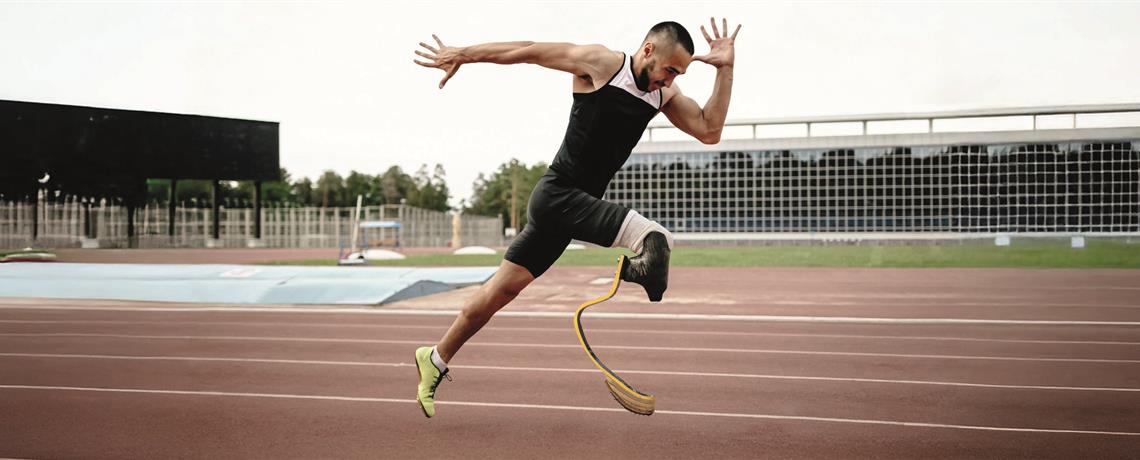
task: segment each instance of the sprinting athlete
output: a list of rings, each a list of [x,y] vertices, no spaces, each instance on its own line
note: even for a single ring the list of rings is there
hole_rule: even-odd
[[[636,52],[628,55],[599,45],[523,42],[490,43],[465,47],[449,47],[433,34],[436,46],[420,43],[425,50],[416,50],[418,65],[444,70],[445,74],[438,86],[442,89],[463,64],[486,62],[500,64],[533,64],[573,74],[573,103],[564,140],[548,170],[536,185],[528,204],[528,223],[509,247],[496,273],[470,299],[436,346],[416,349],[415,358],[420,377],[417,398],[427,418],[435,415],[435,389],[448,373],[447,365],[462,346],[501,309],[555,262],[573,238],[607,247],[625,247],[637,254],[621,273],[621,279],[642,285],[651,301],[659,301],[666,290],[672,235],[661,225],[622,205],[602,200],[605,189],[630,154],[651,119],[661,112],[679,129],[706,144],[719,143],[727,113],[733,80],[734,42],[740,26],[729,36],[727,19],[719,29],[711,18],[712,37],[702,25],[701,30],[710,47],[709,53],[695,57],[693,41],[686,29],[676,22],[663,22],[652,27]],[[674,85],[674,78],[684,74],[693,60],[716,67],[717,71],[712,94],[703,108]]]

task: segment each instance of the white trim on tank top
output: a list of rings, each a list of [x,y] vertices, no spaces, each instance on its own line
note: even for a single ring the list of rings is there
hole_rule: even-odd
[[[639,89],[636,84],[631,66],[631,59],[623,53],[623,67],[609,83],[609,85],[617,87],[642,100],[655,109],[660,110],[661,100],[661,89],[650,92],[644,92]]]

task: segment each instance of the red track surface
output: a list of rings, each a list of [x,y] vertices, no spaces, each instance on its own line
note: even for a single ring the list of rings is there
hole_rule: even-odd
[[[453,380],[440,386],[437,418],[425,419],[414,401],[413,348],[436,341],[453,318],[446,316],[336,312],[156,311],[170,304],[0,299],[0,457],[29,458],[810,458],[1133,458],[1140,449],[1140,325],[923,324],[919,325],[705,320],[589,319],[590,312],[705,313],[709,314],[1139,322],[1140,272],[1112,270],[801,270],[675,269],[665,303],[649,305],[635,286],[624,286],[618,297],[587,312],[586,331],[599,356],[629,382],[658,397],[658,413],[646,418],[621,411],[578,345],[569,318],[496,317],[453,361]],[[508,311],[571,311],[581,301],[608,288],[589,281],[610,276],[606,268],[557,268],[525,292]],[[381,308],[456,309],[465,292]]]

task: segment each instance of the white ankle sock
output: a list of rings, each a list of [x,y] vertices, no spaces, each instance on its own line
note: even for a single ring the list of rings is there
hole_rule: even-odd
[[[443,361],[437,350],[433,345],[431,355],[431,360],[440,372],[443,372],[447,370],[447,363]]]
[[[610,247],[621,247],[630,249],[636,254],[640,254],[645,237],[651,232],[656,231],[661,232],[666,238],[668,247],[672,250],[673,244],[673,237],[671,233],[657,222],[649,220],[636,211],[631,210],[626,216],[619,231]]]

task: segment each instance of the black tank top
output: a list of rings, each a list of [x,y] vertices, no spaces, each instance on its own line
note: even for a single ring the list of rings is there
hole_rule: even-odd
[[[632,66],[632,58],[624,59],[623,67],[601,89],[588,93],[575,93],[568,126],[564,139],[547,173],[559,179],[561,183],[579,188],[597,198],[601,198],[610,181],[628,158],[633,148],[639,141],[648,123],[660,110],[662,95],[660,89],[650,92],[643,92],[636,87]]]

